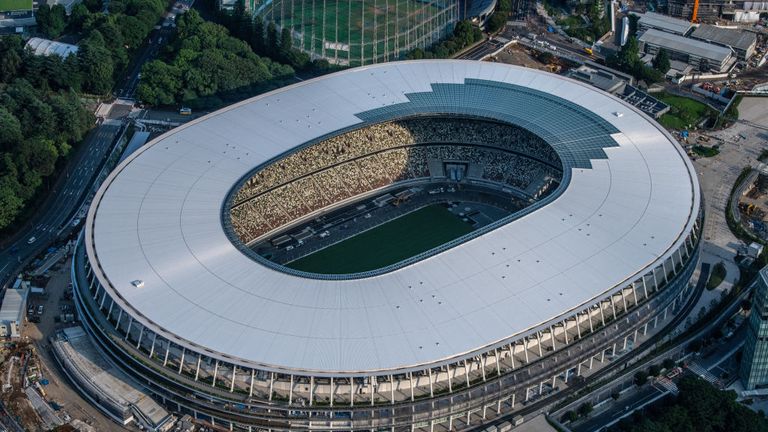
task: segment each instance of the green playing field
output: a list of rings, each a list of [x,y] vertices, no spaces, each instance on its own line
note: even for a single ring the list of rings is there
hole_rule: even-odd
[[[16,11],[23,10],[31,10],[33,7],[33,0],[0,0],[0,12]]]
[[[302,35],[299,39],[294,41],[294,46],[324,54],[332,58],[337,49],[339,57],[345,58],[350,54],[352,58],[363,56],[371,59],[376,51],[380,55],[396,46],[406,46],[411,39],[419,37],[431,31],[431,26],[421,27],[443,11],[445,0],[324,0],[302,1],[274,0],[262,15],[270,18]]]
[[[325,274],[344,274],[368,271],[396,263],[425,251],[429,250],[472,231],[472,226],[462,221],[441,205],[431,205],[412,212],[287,264],[287,267],[303,271]]]

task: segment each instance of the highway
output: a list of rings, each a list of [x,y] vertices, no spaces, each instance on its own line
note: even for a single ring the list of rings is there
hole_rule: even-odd
[[[115,144],[125,124],[125,119],[114,119],[103,121],[88,133],[70,160],[45,201],[34,215],[9,242],[0,246],[0,287],[5,287],[25,265],[41,252],[57,241],[66,238],[74,228],[71,224],[73,217],[82,205],[90,196],[95,188],[94,184]],[[139,50],[122,79],[118,80],[118,87],[113,93],[120,98],[133,99],[139,82],[141,69],[145,63],[155,58],[163,45],[168,41],[175,30],[170,24],[163,26],[168,18],[163,18],[159,27],[151,32],[146,42]],[[178,2],[191,7],[193,0]]]

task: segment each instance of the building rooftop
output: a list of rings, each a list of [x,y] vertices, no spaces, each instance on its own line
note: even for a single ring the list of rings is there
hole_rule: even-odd
[[[137,150],[111,173],[97,193],[90,208],[84,238],[88,258],[109,296],[138,322],[177,344],[234,362],[272,370],[311,371],[317,375],[375,373],[442,364],[490,350],[541,330],[625,287],[674,254],[691,231],[699,210],[699,187],[688,157],[667,131],[636,108],[585,83],[541,71],[497,63],[445,60],[386,63],[325,75],[246,100],[176,128]],[[232,240],[223,225],[222,209],[230,190],[260,166],[337,131],[427,113],[482,116],[519,125],[542,137],[556,149],[565,167],[561,193],[491,231],[392,270],[352,279],[322,279],[281,271],[250,259]],[[130,282],[139,279],[145,282],[140,289]]]
[[[43,56],[57,55],[63,58],[71,54],[76,54],[78,50],[78,46],[35,37],[29,39],[25,46],[27,48],[33,51],[34,55],[45,55]]]
[[[742,30],[722,28],[710,25],[702,25],[695,29],[690,37],[717,44],[724,45],[741,50],[747,50],[751,47],[756,44],[757,38],[756,34]]]
[[[18,289],[7,289],[2,300],[2,304],[0,307],[0,324],[5,324],[7,325],[14,321],[19,326],[22,322],[26,312],[24,309],[26,300],[28,293],[28,284],[21,284],[22,288]]]
[[[648,12],[644,14],[636,14],[640,17],[639,26],[653,28],[681,35],[685,35],[689,31],[692,26],[692,24],[688,21],[652,12]]]
[[[587,82],[596,87],[604,91],[611,92],[617,91],[621,87],[626,84],[626,81],[608,72],[586,66],[582,66],[569,72],[568,76],[572,78]]]
[[[688,54],[722,63],[732,55],[732,51],[728,48],[701,41],[680,36],[654,29],[649,29],[642,34],[639,39],[642,42],[648,43],[675,51],[688,53]]]

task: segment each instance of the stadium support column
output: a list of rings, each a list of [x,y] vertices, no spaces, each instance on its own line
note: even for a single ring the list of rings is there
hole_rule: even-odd
[[[237,366],[233,364],[233,367],[231,379],[230,392],[231,394],[234,390],[234,386],[236,377]],[[183,358],[182,356],[182,360],[183,362]]]
[[[486,375],[485,371],[487,364],[487,353],[483,354],[481,354],[481,358],[480,363],[481,373],[483,382],[486,382]]]
[[[509,354],[510,352],[511,364],[513,370],[514,370],[516,366],[515,363],[514,350],[514,346],[517,346],[510,343],[508,346]]]
[[[153,333],[153,340],[151,346],[149,357],[150,359],[152,358],[154,353],[157,335],[157,333]]]
[[[215,387],[216,383],[217,375],[218,374],[219,362],[217,359],[215,362],[215,365],[213,377],[211,386],[214,387]]]
[[[294,378],[293,374],[290,374],[289,393],[289,399],[288,404],[291,405],[292,403],[293,396]]]
[[[581,312],[578,312],[576,316],[576,323],[577,335],[578,339],[581,339],[580,322],[581,321],[580,318]]]
[[[349,378],[348,378],[350,390],[350,406],[354,406],[354,379],[355,378],[351,377]]]
[[[628,310],[626,301],[624,291],[624,289],[623,288],[620,292],[623,306],[624,306],[624,312],[626,313]]]
[[[314,376],[310,376],[309,398],[309,406],[312,406],[314,399]]]
[[[528,346],[526,345],[529,345],[529,339],[525,338],[523,344],[524,347],[525,361],[527,365],[529,362]]]
[[[603,308],[603,302],[602,299],[598,305],[601,319],[602,324],[603,328],[605,326],[605,322]]]
[[[409,372],[409,381],[410,393],[411,401],[413,402],[415,399],[414,390],[413,373],[411,372]]]
[[[334,401],[334,389],[335,391],[334,384],[334,380],[332,375],[330,378],[330,396],[329,400],[330,402],[330,406],[333,407]]]
[[[253,368],[251,371],[251,377],[249,385],[249,397],[253,397],[253,391],[255,375],[255,371]],[[272,388],[274,375],[272,372],[271,375],[269,390],[268,400],[272,401]]]
[[[391,404],[394,404],[395,402],[394,391],[394,379],[393,375],[390,375],[389,378],[390,386],[390,390]],[[450,374],[449,376],[449,381],[450,379]],[[449,386],[450,388],[450,383]]]
[[[185,347],[182,347],[182,355],[180,361],[178,370],[178,374],[181,374],[183,366],[185,355]]]
[[[567,330],[567,321],[568,321],[567,319],[563,321],[563,330],[565,341],[565,345],[568,345],[569,342]]]
[[[498,348],[494,350],[494,355],[496,363],[497,375],[497,376],[501,376],[501,367],[500,369],[501,358],[499,349]]]
[[[467,387],[469,388],[470,385],[469,370],[468,364],[465,358],[463,361],[464,362],[465,376]]]
[[[613,319],[615,320],[617,319],[617,315],[615,306],[614,297],[612,293],[609,299],[610,299],[610,303],[612,310],[613,315]]]
[[[169,340],[166,346],[166,352],[164,358],[163,364],[164,368],[167,364],[168,358],[169,356],[170,342]]]
[[[196,368],[195,377],[195,381],[198,381],[200,368],[202,356],[201,354],[198,354],[198,358]]]
[[[592,319],[591,307],[589,308],[587,308],[586,312],[589,323],[590,333],[594,333],[594,331]]]
[[[555,335],[553,326],[550,325],[549,328],[550,329],[551,343],[552,344],[553,352],[557,350],[555,339]]]
[[[141,342],[144,332],[144,328],[142,325],[141,328],[139,332],[139,337],[137,338],[137,342],[136,349],[138,350],[140,347]]]
[[[124,340],[128,340],[128,335],[129,337],[130,332],[133,322],[133,318],[131,315],[129,318],[129,322],[125,335]]]
[[[448,385],[449,393],[452,393],[452,369],[452,365],[449,364],[447,367],[447,371]],[[454,371],[456,369],[454,368],[453,368]]]
[[[648,299],[647,286],[645,281],[645,277],[644,275],[641,279],[642,283],[644,298],[646,300]]]
[[[432,368],[429,368],[428,371],[429,384],[430,396],[432,398],[434,397],[433,384],[433,379]]]

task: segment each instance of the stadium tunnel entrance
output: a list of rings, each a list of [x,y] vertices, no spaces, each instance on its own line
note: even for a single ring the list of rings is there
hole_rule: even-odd
[[[494,120],[460,116],[417,116],[367,125],[307,144],[257,169],[233,189],[227,201],[225,225],[232,241],[253,259],[285,272],[320,278],[364,277],[392,270],[432,255],[501,226],[520,216],[533,205],[563,189],[563,165],[557,152],[540,137],[523,128]]]

